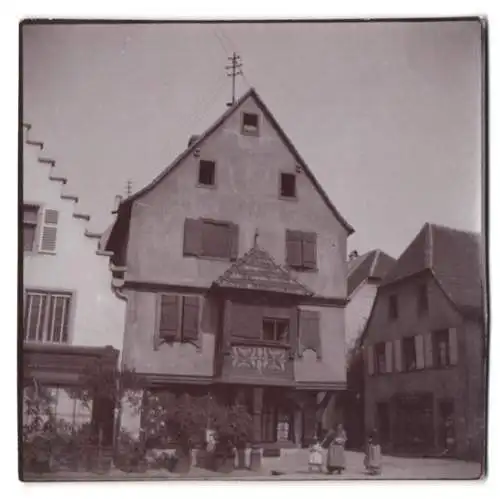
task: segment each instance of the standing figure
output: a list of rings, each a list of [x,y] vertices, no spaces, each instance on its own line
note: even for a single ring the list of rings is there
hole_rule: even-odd
[[[366,445],[364,463],[365,467],[367,471],[370,475],[379,475],[381,472],[381,448],[378,436],[378,432],[374,429],[368,436]]]
[[[322,449],[320,443],[316,437],[313,444],[309,450],[309,473],[314,471],[321,472],[322,470],[323,462],[323,458]]]
[[[323,442],[323,447],[328,449],[327,456],[327,470],[329,474],[336,473],[340,475],[345,468],[345,451],[344,449],[347,438],[346,434],[343,428],[342,424],[338,424],[335,430],[330,431],[325,438]]]

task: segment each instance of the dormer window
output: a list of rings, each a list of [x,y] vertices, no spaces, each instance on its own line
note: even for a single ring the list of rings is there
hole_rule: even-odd
[[[215,161],[201,160],[200,159],[199,166],[198,183],[200,186],[211,187],[215,186]]]
[[[295,174],[285,173],[281,173],[280,178],[280,193],[281,197],[286,198],[296,198],[296,178]]]
[[[242,120],[242,134],[247,135],[258,135],[259,131],[258,126],[258,115],[254,113],[243,113]]]

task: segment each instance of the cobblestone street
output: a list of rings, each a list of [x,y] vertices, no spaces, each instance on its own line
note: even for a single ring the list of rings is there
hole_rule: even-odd
[[[58,480],[70,481],[77,480],[175,480],[179,479],[242,480],[307,480],[384,479],[477,479],[481,477],[481,465],[478,463],[447,459],[417,458],[404,458],[388,456],[384,456],[382,461],[383,465],[382,474],[377,477],[368,476],[365,472],[363,461],[364,454],[357,452],[346,452],[347,465],[345,472],[341,475],[329,475],[325,473],[309,473],[307,464],[308,458],[308,450],[294,450],[283,455],[279,458],[263,458],[260,473],[247,470],[235,470],[230,473],[219,473],[195,467],[186,475],[178,475],[161,470],[153,470],[142,473],[126,473],[115,469],[104,475],[85,473],[57,473],[44,476],[36,475],[26,476],[26,480]]]

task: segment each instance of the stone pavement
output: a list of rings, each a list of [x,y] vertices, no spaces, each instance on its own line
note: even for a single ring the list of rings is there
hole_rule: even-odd
[[[254,472],[247,470],[235,470],[230,473],[219,473],[195,467],[186,475],[178,475],[162,470],[150,470],[143,473],[126,473],[114,468],[108,473],[100,475],[95,473],[56,473],[45,476],[26,476],[27,480],[87,481],[94,480],[175,480],[183,479],[194,480],[319,480],[372,479],[477,479],[481,477],[481,465],[477,463],[448,459],[414,458],[406,458],[387,456],[382,457],[382,472],[381,476],[374,477],[366,475],[363,463],[364,454],[357,452],[346,451],[346,471],[341,475],[329,475],[325,473],[308,473],[308,451],[303,449],[292,449],[284,452],[280,458],[263,458],[261,472]],[[272,475],[276,471],[279,475]]]

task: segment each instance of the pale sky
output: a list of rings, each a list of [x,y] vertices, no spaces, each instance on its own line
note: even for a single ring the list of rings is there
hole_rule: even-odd
[[[23,90],[24,120],[33,125],[33,137],[46,143],[46,155],[56,159],[60,173],[68,177],[68,191],[79,196],[82,209],[92,215],[91,230],[102,231],[112,221],[111,211],[115,194],[124,194],[127,180],[132,179],[134,192],[149,182],[185,148],[190,135],[203,132],[226,110],[232,86],[223,69],[232,50],[242,57],[244,76],[237,81],[237,97],[253,85],[346,220],[357,231],[348,239],[348,248],[364,252],[378,247],[397,258],[426,221],[468,230],[480,231],[481,141],[481,31],[479,22],[399,23],[79,25],[25,26],[23,41]]]

